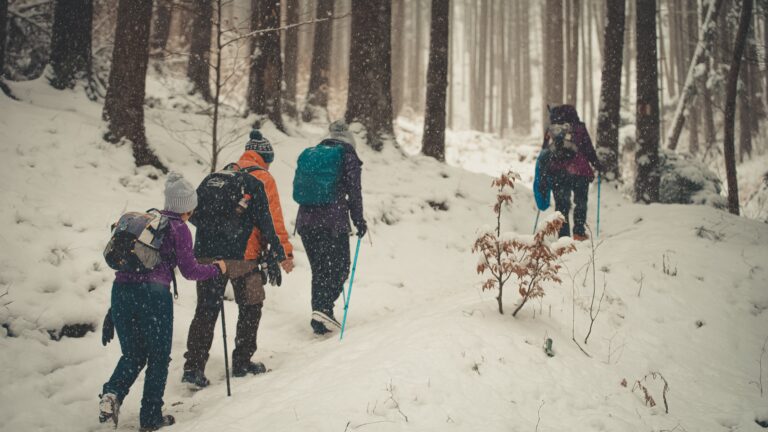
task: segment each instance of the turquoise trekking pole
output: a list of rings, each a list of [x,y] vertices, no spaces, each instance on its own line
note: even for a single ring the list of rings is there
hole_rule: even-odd
[[[344,335],[345,325],[347,319],[348,309],[351,297],[352,287],[355,275],[356,265],[358,258],[362,237],[358,237],[354,259],[351,274],[349,286],[345,301],[344,312],[340,335],[340,340],[342,340]]]
[[[596,238],[599,238],[600,228],[600,213],[601,191],[601,175],[602,174],[598,173],[597,182],[597,210],[596,219],[597,217],[596,226]]]

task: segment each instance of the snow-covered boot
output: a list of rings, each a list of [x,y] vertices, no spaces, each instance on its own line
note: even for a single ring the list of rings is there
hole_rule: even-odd
[[[340,330],[341,324],[335,318],[332,310],[328,310],[324,311],[313,311],[312,318],[317,321],[321,322],[323,324],[327,327],[334,327]]]
[[[203,388],[209,386],[210,382],[207,378],[202,371],[184,371],[181,381],[185,383],[191,384],[199,388]]]
[[[586,234],[575,234],[574,233],[573,238],[575,241],[585,241],[589,239],[589,236]]]
[[[267,370],[264,364],[260,362],[249,362],[245,364],[233,364],[232,373],[233,377],[243,377],[249,374],[258,375],[266,372]]]
[[[100,412],[99,417],[99,422],[104,423],[110,420],[114,421],[114,427],[117,428],[120,404],[116,395],[112,393],[106,393],[102,395],[99,405]]]
[[[327,333],[331,332],[323,323],[314,319],[310,320],[310,324],[315,334],[319,335],[323,335]]]
[[[164,415],[160,423],[150,426],[142,426],[139,430],[139,432],[150,432],[155,431],[163,427],[168,426],[175,424],[175,418],[171,415]]]

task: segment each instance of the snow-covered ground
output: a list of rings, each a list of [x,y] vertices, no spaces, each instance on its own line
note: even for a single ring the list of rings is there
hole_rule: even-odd
[[[600,246],[597,252],[597,289],[608,288],[588,344],[582,343],[589,324],[592,276],[583,270],[591,254],[586,243],[566,258],[562,285],[549,284],[545,298],[528,304],[516,318],[498,314],[494,292],[482,292],[471,247],[480,226],[493,224],[491,178],[481,172],[495,174],[510,166],[523,174],[523,184],[530,184],[537,139],[501,141],[469,132],[449,133],[448,162],[465,170],[418,156],[405,157],[393,150],[378,154],[362,147],[364,200],[371,233],[361,248],[345,339],[313,336],[309,326],[309,266],[299,238],[293,238],[298,265],[279,288],[269,287],[256,358],[273,370],[264,376],[232,379],[232,398],[226,397],[221,336],[217,331],[207,372],[214,385],[193,393],[179,382],[187,330],[195,305],[194,283],[182,281],[174,312],[174,339],[165,410],[178,418],[171,431],[395,431],[735,431],[758,431],[754,418],[768,416],[768,367],[768,354],[761,354],[768,332],[768,225],[703,206],[635,205],[607,186],[602,192]],[[101,106],[74,92],[58,92],[41,81],[12,85],[21,102],[0,98],[0,241],[0,431],[92,431],[109,429],[97,421],[97,396],[120,355],[116,340],[105,349],[100,344],[100,323],[108,304],[112,275],[100,256],[111,224],[123,211],[161,206],[163,178],[151,169],[134,169],[129,148],[102,142]],[[197,145],[205,118],[172,110],[168,102],[146,111],[149,140],[164,162],[196,183],[206,174]],[[276,146],[276,161],[273,165],[291,231],[297,208],[289,197],[297,153],[319,139],[323,130],[303,127],[293,139],[266,127],[265,134]],[[503,218],[504,230],[531,233],[536,215],[530,189],[521,184]],[[135,384],[122,409],[120,431],[137,428],[141,382]],[[63,324],[93,324],[97,331],[80,338],[57,338]],[[418,126],[399,123],[405,151],[413,153]],[[243,137],[249,132],[248,120],[232,117],[225,129]],[[513,285],[508,285],[504,299],[508,312],[520,300]],[[662,380],[644,376],[657,372],[667,380],[669,413],[664,412]],[[546,338],[553,338],[555,356],[549,359],[541,349]],[[227,301],[228,328],[234,329],[236,305]],[[236,158],[243,145],[239,142],[226,150],[224,160]],[[646,387],[657,406],[647,407],[638,380]],[[595,225],[595,191],[590,195],[590,224]],[[162,99],[157,83],[150,83],[150,94]],[[573,332],[591,358],[571,342]]]

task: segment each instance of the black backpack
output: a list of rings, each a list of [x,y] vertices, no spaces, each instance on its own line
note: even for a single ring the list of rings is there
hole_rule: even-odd
[[[193,217],[199,221],[211,221],[223,219],[239,218],[248,206],[249,199],[246,189],[246,177],[251,171],[264,169],[257,166],[241,169],[236,163],[231,163],[219,171],[212,173],[205,177],[197,189],[198,204]]]

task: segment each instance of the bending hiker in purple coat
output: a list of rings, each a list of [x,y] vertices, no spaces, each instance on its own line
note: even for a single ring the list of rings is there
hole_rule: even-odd
[[[160,248],[161,262],[148,273],[133,273],[117,271],[112,289],[110,315],[120,343],[122,355],[109,381],[104,384],[100,404],[100,418],[102,422],[111,419],[117,424],[119,408],[142,369],[146,366],[145,380],[140,413],[140,431],[153,431],[176,422],[172,415],[162,415],[163,398],[170,359],[173,325],[173,299],[169,288],[175,267],[179,268],[182,275],[188,280],[204,280],[214,278],[226,272],[226,266],[221,260],[209,265],[200,265],[194,257],[191,233],[185,222],[189,219],[197,205],[197,196],[195,188],[178,174],[169,173],[165,187],[165,206],[161,214],[168,219],[168,228]]]
[[[349,236],[351,231],[350,216],[359,237],[364,236],[367,231],[367,225],[363,215],[363,206],[361,188],[361,170],[362,162],[354,149],[354,139],[344,121],[340,120],[330,124],[330,137],[317,145],[343,148],[335,199],[327,204],[313,205],[300,204],[297,219],[297,229],[309,259],[312,273],[312,318],[310,324],[315,334],[324,334],[330,331],[328,326],[340,328],[340,323],[335,319],[333,311],[334,304],[343,291],[343,285],[350,273],[350,251]],[[294,183],[294,199],[296,196],[296,183]]]
[[[595,177],[592,167],[600,171],[600,165],[588,132],[584,123],[580,121],[576,109],[570,105],[561,105],[549,109],[550,117],[550,124],[544,138],[543,150],[549,150],[550,158],[543,175],[552,186],[556,210],[563,214],[565,221],[559,232],[560,237],[571,235],[569,213],[571,205],[571,193],[574,197],[573,238],[580,241],[588,239],[585,228],[587,209],[589,184]]]

